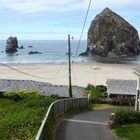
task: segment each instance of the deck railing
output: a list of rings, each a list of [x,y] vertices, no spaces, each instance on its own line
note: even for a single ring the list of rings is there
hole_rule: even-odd
[[[88,98],[69,98],[71,99],[66,99],[58,100],[54,102],[50,105],[46,114],[39,129],[38,133],[35,139],[36,140],[44,140],[44,131],[43,131],[50,117],[55,118],[58,116],[67,112],[74,109],[86,108],[88,105]],[[48,139],[46,138],[45,138],[46,140]]]

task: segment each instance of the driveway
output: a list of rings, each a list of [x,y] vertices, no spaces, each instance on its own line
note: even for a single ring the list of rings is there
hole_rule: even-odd
[[[56,132],[56,140],[119,140],[111,131],[108,126],[107,121],[109,117],[109,115],[113,112],[115,112],[115,109],[106,109],[104,110],[99,110],[82,113],[74,116],[68,119],[62,120],[62,121],[59,125]]]

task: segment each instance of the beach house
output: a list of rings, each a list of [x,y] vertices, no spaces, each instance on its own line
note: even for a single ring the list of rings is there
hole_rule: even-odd
[[[107,83],[106,81],[107,87],[107,91],[108,97],[115,98],[134,98],[136,94],[137,90],[137,82],[136,80],[132,80],[116,79],[107,79]]]

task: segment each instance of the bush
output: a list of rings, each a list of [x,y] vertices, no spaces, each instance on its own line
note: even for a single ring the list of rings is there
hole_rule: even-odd
[[[91,90],[91,98],[96,99],[100,98],[104,98],[103,92],[99,89],[101,88],[96,87],[96,88]]]
[[[115,105],[131,105],[131,106],[135,104],[135,99],[133,98],[113,98],[112,100],[112,104]]]
[[[120,106],[134,106],[135,102],[135,99],[129,98],[130,99],[124,98],[95,98],[90,101],[94,103],[99,103],[108,104]]]
[[[88,96],[89,93],[91,97],[91,99],[94,99],[103,98],[107,96],[106,93],[107,89],[106,86],[100,85],[95,86],[97,87],[93,86],[95,85],[89,84],[88,85],[85,89],[84,92],[84,96]]]
[[[107,87],[103,85],[98,85],[95,87],[101,90],[99,91],[106,92],[107,91]]]
[[[89,90],[89,91],[95,88],[95,86],[91,84],[87,84],[89,85],[85,88],[85,90]]]
[[[20,100],[24,98],[37,97],[41,96],[39,95],[41,94],[37,91],[27,91],[20,89],[19,89],[15,92],[5,92],[1,94],[6,98],[8,98],[16,101]]]
[[[119,111],[118,111],[114,114],[116,115],[111,116],[110,119],[111,120],[116,124],[114,125],[121,125],[133,123],[140,123],[140,112],[138,112],[130,110],[121,110]]]
[[[20,98],[17,94],[16,92],[6,92],[2,93],[3,97],[11,99],[16,101],[17,100],[21,99]]]

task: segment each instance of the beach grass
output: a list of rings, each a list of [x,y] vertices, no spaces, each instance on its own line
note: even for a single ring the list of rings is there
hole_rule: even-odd
[[[3,140],[19,140],[17,139],[24,140],[34,140],[42,121],[46,113],[49,106],[55,99],[52,97],[48,97],[36,96],[38,97],[24,98],[21,100],[17,101],[9,99],[0,98],[0,139]]]

